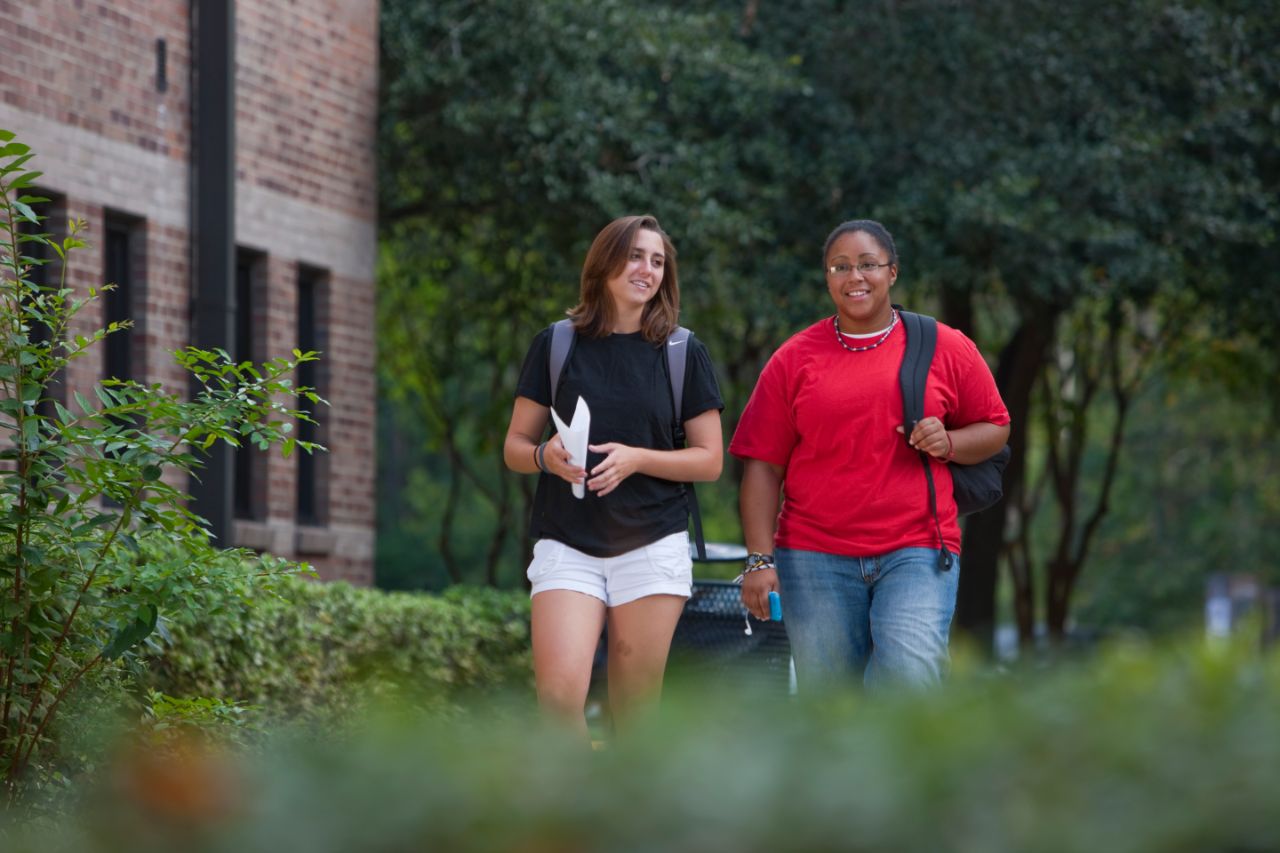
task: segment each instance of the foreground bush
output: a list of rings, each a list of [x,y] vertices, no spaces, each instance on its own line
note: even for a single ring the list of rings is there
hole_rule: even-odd
[[[1280,662],[1202,649],[1160,653],[1119,647],[1085,666],[1030,678],[962,679],[941,691],[920,696],[835,695],[802,702],[673,684],[662,713],[647,726],[595,753],[530,720],[497,717],[478,705],[467,719],[402,719],[349,739],[304,742],[251,761],[197,749],[170,763],[134,757],[123,762],[73,820],[0,839],[11,849],[264,851],[293,848],[316,853],[353,850],[694,851],[804,850],[1142,853],[1275,850],[1280,839],[1280,719]]]
[[[295,421],[311,421],[308,412],[288,406],[324,403],[310,388],[295,387],[288,376],[299,364],[316,360],[317,354],[299,352],[258,365],[232,360],[225,351],[188,347],[173,354],[191,381],[172,387],[113,378],[67,388],[68,367],[110,336],[126,334],[132,323],[112,321],[100,329],[83,329],[77,314],[115,285],[77,290],[68,286],[69,254],[85,247],[86,222],[73,220],[61,241],[46,232],[39,208],[48,201],[30,190],[42,173],[29,168],[34,153],[9,130],[0,129],[0,797],[13,804],[31,791],[61,784],[69,759],[54,735],[69,728],[58,719],[80,696],[117,677],[166,615],[200,609],[200,592],[222,587],[228,569],[255,558],[248,551],[226,555],[211,544],[206,522],[191,511],[182,484],[205,464],[201,452],[221,441],[236,447],[311,451],[323,448],[290,436]],[[277,576],[298,569],[281,561],[263,557],[251,577],[265,590]],[[148,541],[160,539],[170,546],[160,559],[150,559]]]
[[[184,614],[168,626],[173,638],[153,661],[153,685],[170,696],[207,696],[260,706],[270,718],[339,717],[388,694],[440,708],[476,691],[524,687],[531,679],[527,594],[483,588],[454,588],[440,595],[389,592],[351,587],[344,583],[318,583],[290,579],[269,595],[231,597],[205,612]]]

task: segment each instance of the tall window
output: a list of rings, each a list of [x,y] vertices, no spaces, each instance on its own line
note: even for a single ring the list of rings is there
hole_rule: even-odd
[[[261,253],[242,249],[237,251],[235,278],[235,306],[234,339],[230,355],[238,362],[261,360],[259,340],[260,322],[257,315],[262,302],[258,295],[265,289],[266,256]],[[235,517],[243,519],[258,519],[265,516],[265,475],[263,454],[246,441],[234,453],[234,467],[233,502]]]
[[[104,281],[115,286],[103,295],[103,326],[137,319],[133,310],[136,292],[140,290],[138,265],[135,260],[135,248],[137,229],[135,222],[117,214],[107,213],[104,238]],[[137,337],[130,329],[109,334],[105,340],[104,377],[124,380],[136,378],[132,344]]]
[[[298,277],[297,320],[298,348],[304,352],[323,350],[321,318],[328,281],[326,272],[300,265]],[[305,525],[319,525],[324,523],[324,482],[319,470],[322,459],[299,450],[295,457],[297,461],[297,521]],[[299,422],[297,432],[298,440],[310,442],[322,442],[321,427],[325,406],[305,405],[317,423]],[[314,388],[321,397],[326,397],[322,374],[316,362],[307,362],[298,367],[297,383],[301,386]]]
[[[145,236],[142,220],[122,213],[104,210],[103,255],[103,282],[115,286],[102,294],[102,325],[132,321],[134,326],[108,334],[103,342],[104,354],[101,377],[123,380],[141,378],[143,372],[138,344],[141,339],[138,329],[142,324],[141,307],[144,303]],[[126,416],[119,419],[121,426],[139,428],[142,424],[141,416],[130,418]],[[114,500],[107,496],[108,505],[116,506]]]

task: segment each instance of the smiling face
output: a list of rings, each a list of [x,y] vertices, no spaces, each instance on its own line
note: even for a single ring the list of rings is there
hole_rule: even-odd
[[[666,259],[662,237],[656,232],[641,228],[636,234],[623,266],[618,273],[607,279],[606,286],[613,301],[619,325],[627,327],[619,331],[633,331],[638,328],[640,317],[646,304],[657,295],[664,277]]]
[[[838,312],[840,330],[851,333],[868,333],[878,331],[888,326],[893,318],[889,290],[896,279],[898,269],[896,264],[890,264],[863,272],[858,269],[859,264],[888,264],[889,252],[867,231],[852,231],[840,235],[832,244],[826,259],[826,275],[829,292]],[[831,272],[832,266],[849,267],[848,272]]]

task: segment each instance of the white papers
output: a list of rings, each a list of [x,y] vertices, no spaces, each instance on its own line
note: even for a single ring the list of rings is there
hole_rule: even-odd
[[[566,426],[552,407],[551,413],[563,445],[570,455],[570,460],[573,465],[585,468],[590,424],[590,413],[584,398],[579,397],[570,425]],[[573,483],[572,488],[574,496],[580,499],[585,496],[585,483]]]

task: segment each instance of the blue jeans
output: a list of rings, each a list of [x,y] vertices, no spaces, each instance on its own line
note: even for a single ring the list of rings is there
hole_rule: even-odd
[[[815,552],[779,548],[775,554],[784,616],[800,690],[838,686],[861,675],[867,687],[887,685],[928,686],[940,682],[948,663],[949,628],[955,608],[959,570],[958,558],[949,572],[939,570],[937,549],[906,548],[875,557],[847,557]]]

